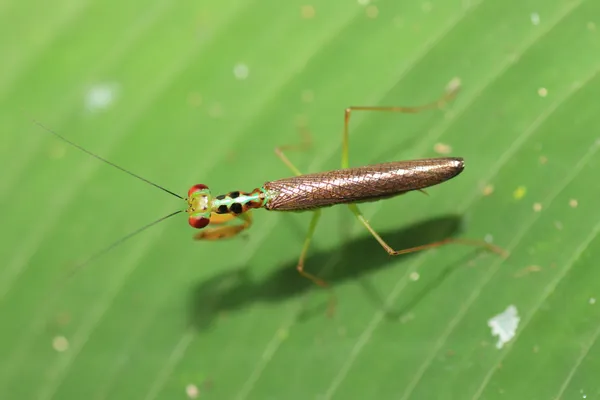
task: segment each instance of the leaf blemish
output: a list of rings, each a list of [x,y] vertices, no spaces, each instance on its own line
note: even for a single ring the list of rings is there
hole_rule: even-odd
[[[570,207],[575,208],[578,206],[578,200],[574,199],[571,199],[570,201],[569,199],[569,203]]]
[[[521,200],[526,194],[526,187],[524,186],[519,186],[513,193],[513,198],[516,200]]]
[[[510,304],[504,312],[494,316],[488,320],[488,326],[491,328],[493,336],[498,336],[498,340],[496,347],[500,349],[515,336],[518,325],[520,321],[516,306]]]

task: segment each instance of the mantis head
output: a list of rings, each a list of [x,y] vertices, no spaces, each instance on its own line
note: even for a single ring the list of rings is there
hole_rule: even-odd
[[[196,184],[189,189],[187,201],[188,207],[186,211],[189,215],[188,220],[190,226],[197,229],[201,229],[205,227],[209,224],[212,210],[212,202],[213,198],[209,189],[205,184]]]

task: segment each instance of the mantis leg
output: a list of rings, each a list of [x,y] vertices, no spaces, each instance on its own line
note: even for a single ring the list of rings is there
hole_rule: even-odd
[[[309,273],[304,270],[304,263],[308,249],[310,245],[311,240],[314,234],[316,227],[321,215],[321,210],[314,211],[310,224],[308,232],[306,237],[304,243],[299,260],[297,265],[297,269],[300,274],[305,277],[309,279],[318,285],[324,287],[328,286],[326,282],[312,274]]]
[[[296,176],[302,175],[298,168],[294,165],[284,153],[284,151],[291,150],[293,151],[302,150],[302,151],[308,149],[312,144],[312,140],[309,131],[304,127],[300,127],[300,133],[303,139],[300,144],[279,146],[275,148],[275,152],[278,158],[280,158]]]
[[[298,261],[297,268],[298,272],[304,277],[309,279],[316,284],[323,287],[327,286],[326,282],[312,274],[309,273],[304,270],[304,262],[313,236],[318,222],[322,213],[319,209],[313,212],[313,213],[308,232],[303,245],[300,257]],[[310,135],[307,129],[301,128],[300,130],[303,140],[300,144],[279,146],[275,148],[275,153],[290,169],[296,176],[303,175],[300,171],[289,159],[285,154],[284,151],[291,150],[306,150],[312,143]]]
[[[373,236],[389,255],[393,256],[410,253],[433,248],[449,244],[461,244],[486,248],[487,249],[504,257],[508,257],[508,254],[504,249],[481,240],[462,238],[446,238],[442,240],[405,249],[396,250],[389,245],[385,241],[371,226],[355,204],[352,204],[348,206],[359,221]]]
[[[342,157],[341,164],[342,168],[349,168],[349,124],[352,111],[380,111],[387,112],[410,113],[418,113],[425,110],[438,108],[454,98],[460,88],[460,81],[456,77],[448,85],[444,94],[438,99],[431,103],[419,106],[354,106],[346,108],[344,118],[343,144],[342,149]]]
[[[240,215],[226,214],[217,214],[213,213],[211,216],[210,223],[219,225],[221,224],[225,224],[238,218],[241,223],[234,225],[229,225],[212,228],[205,228],[194,236],[194,240],[217,240],[234,237],[251,226],[252,220],[251,212],[249,211]]]

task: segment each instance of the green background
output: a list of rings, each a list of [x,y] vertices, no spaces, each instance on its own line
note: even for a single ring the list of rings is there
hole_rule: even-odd
[[[1,399],[186,399],[186,386],[195,385],[203,399],[571,399],[600,397],[599,365],[600,297],[600,187],[598,179],[600,167],[600,2],[593,0],[464,0],[416,1],[378,0],[364,6],[354,1],[118,1],[54,0],[0,2],[0,128],[2,239],[0,247],[0,393]],[[276,145],[299,142],[298,125],[307,124],[314,138],[311,150],[289,154],[302,171],[313,172],[339,167],[344,108],[350,105],[416,105],[435,100],[454,76],[462,79],[463,91],[442,110],[413,115],[357,113],[351,122],[351,165],[436,156],[435,145],[441,143],[466,160],[466,170],[454,180],[429,190],[429,197],[414,193],[361,207],[374,227],[398,249],[449,235],[491,239],[511,252],[509,259],[457,245],[391,259],[343,207],[326,209],[305,266],[330,281],[338,303],[332,318],[326,315],[329,294],[299,277],[294,269],[311,216],[257,211],[253,228],[242,237],[217,243],[195,242],[183,214],[133,238],[65,282],[68,269],[115,239],[185,204],[68,146],[30,122],[34,118],[103,157],[184,195],[191,184],[206,183],[215,193],[253,189],[264,182],[291,175],[272,151]],[[499,350],[486,322],[512,304],[521,316],[516,337]],[[113,101],[105,107],[86,108],[86,97],[97,86],[116,89]],[[239,80],[232,71],[237,64],[248,65],[248,77]],[[52,345],[63,336],[69,348],[59,353]]]

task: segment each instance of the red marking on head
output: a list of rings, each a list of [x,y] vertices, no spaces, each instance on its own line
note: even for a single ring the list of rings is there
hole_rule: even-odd
[[[188,219],[189,225],[197,229],[201,229],[205,227],[209,224],[210,220],[211,219],[201,216],[190,216]]]
[[[193,193],[203,190],[208,189],[208,188],[206,185],[202,184],[197,184],[193,186],[188,190],[188,197],[192,197]]]

